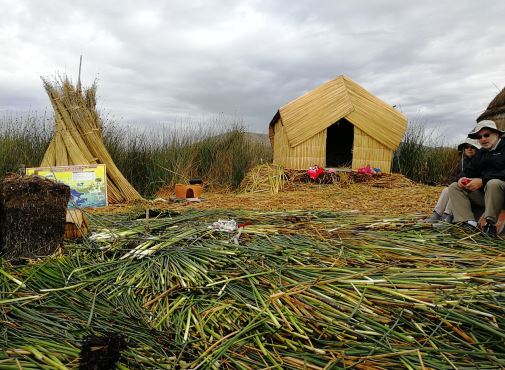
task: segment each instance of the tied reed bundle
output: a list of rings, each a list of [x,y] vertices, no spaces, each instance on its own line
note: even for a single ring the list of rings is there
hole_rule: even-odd
[[[241,192],[248,193],[268,192],[271,194],[276,194],[283,190],[285,181],[284,167],[272,164],[260,164],[251,169],[246,175],[242,181],[239,188]]]
[[[110,203],[121,203],[143,199],[140,195],[122,174],[114,163],[102,140],[101,124],[96,108],[96,83],[82,93],[80,88],[74,87],[68,78],[64,77],[57,81],[53,82],[43,79],[44,86],[49,97],[55,113],[55,134],[45,154],[41,164],[42,167],[68,165],[105,164],[107,173],[107,192]]]

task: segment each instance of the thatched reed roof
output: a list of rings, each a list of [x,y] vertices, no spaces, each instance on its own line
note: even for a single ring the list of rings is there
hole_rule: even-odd
[[[100,118],[96,110],[96,84],[82,91],[80,86],[75,87],[68,78],[63,77],[53,82],[43,79],[44,86],[54,110],[55,124],[55,131],[54,136],[48,147],[42,160],[41,167],[76,165],[105,164],[107,175],[107,195],[110,203],[120,203],[142,199],[140,195],[122,174],[114,163],[103,142]]]
[[[273,127],[280,118],[285,129],[290,147],[294,147],[300,144],[344,118],[363,131],[390,149],[394,149],[401,142],[407,126],[407,119],[403,114],[388,104],[373,95],[348,77],[340,76],[323,84],[313,90],[281,107],[274,116],[270,124],[270,135],[272,140],[274,134]]]
[[[505,114],[505,89],[504,87],[490,103],[485,111],[477,118],[477,122],[488,119],[492,119],[498,115],[502,115]]]

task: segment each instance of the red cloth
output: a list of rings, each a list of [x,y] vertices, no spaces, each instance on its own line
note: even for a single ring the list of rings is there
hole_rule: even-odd
[[[320,175],[324,173],[324,169],[318,166],[319,165],[314,165],[307,170],[307,173],[311,179],[315,181]]]
[[[359,173],[364,174],[374,174],[374,170],[372,169],[370,165],[366,165],[368,166],[360,168],[356,171]]]

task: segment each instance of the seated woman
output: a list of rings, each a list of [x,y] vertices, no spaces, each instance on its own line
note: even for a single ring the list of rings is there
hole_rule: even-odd
[[[448,187],[445,187],[440,195],[436,205],[431,216],[423,221],[430,223],[435,223],[441,221],[452,223],[453,215],[451,204],[449,200]],[[481,148],[479,141],[474,139],[466,138],[464,142],[458,145],[458,152],[461,152],[461,159],[458,168],[458,172],[456,178],[460,178],[465,171],[470,167],[471,159],[476,154],[477,150]]]

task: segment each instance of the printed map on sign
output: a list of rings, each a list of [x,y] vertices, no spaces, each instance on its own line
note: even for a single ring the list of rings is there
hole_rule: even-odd
[[[26,175],[35,175],[68,185],[71,190],[71,198],[67,208],[88,208],[103,207],[107,206],[107,195],[106,172],[105,165],[100,164],[98,165],[85,165],[63,166],[27,168]]]

